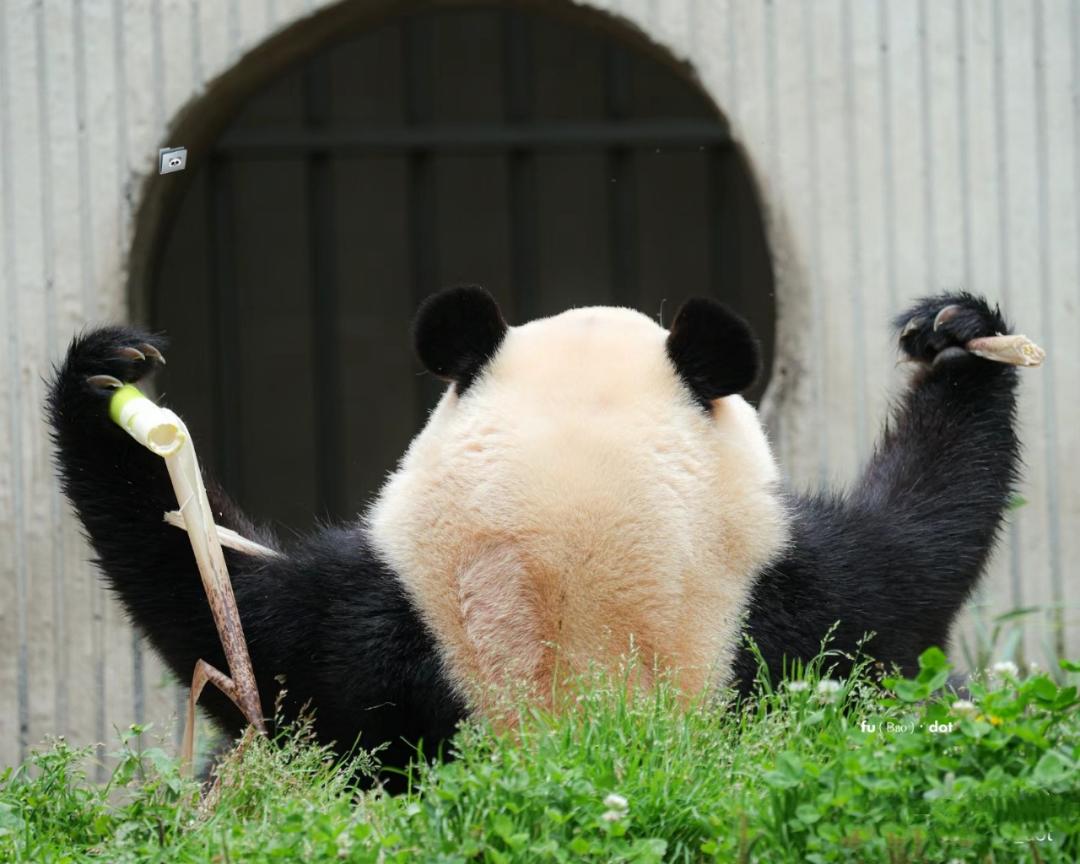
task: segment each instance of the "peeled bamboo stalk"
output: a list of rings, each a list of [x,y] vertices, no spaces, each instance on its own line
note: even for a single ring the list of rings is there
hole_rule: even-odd
[[[194,705],[206,682],[214,683],[237,706],[249,723],[261,731],[265,731],[262,708],[218,532],[207,497],[194,447],[184,422],[170,410],[157,405],[130,384],[117,390],[110,401],[110,417],[142,445],[164,458],[207,596],[228,664],[230,678],[200,659],[194,671],[181,758],[182,764],[190,766],[194,745]]]
[[[991,336],[974,338],[965,343],[964,349],[977,356],[993,361],[1023,367],[1038,367],[1045,359],[1045,351],[1023,334],[998,334]],[[961,304],[953,303],[940,308],[933,321],[933,330],[937,331],[943,325],[948,323],[964,312],[964,308]],[[904,329],[902,336],[921,323],[919,318],[913,318]]]
[[[973,339],[966,343],[965,349],[980,357],[998,362],[1025,367],[1036,367],[1041,365],[1046,356],[1045,351],[1030,339],[1022,334],[998,335]]]

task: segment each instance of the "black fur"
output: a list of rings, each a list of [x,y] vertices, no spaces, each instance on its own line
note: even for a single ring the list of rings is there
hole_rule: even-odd
[[[461,286],[442,291],[427,298],[420,306],[414,323],[414,342],[417,355],[426,369],[442,379],[455,382],[457,394],[462,395],[497,351],[508,329],[494,298],[480,286]]]
[[[754,590],[747,631],[760,647],[774,676],[787,658],[809,659],[817,653],[820,640],[838,619],[833,646],[852,652],[865,631],[877,632],[868,649],[880,659],[911,671],[922,648],[945,643],[951,621],[976,582],[1000,527],[1020,462],[1014,430],[1016,370],[953,350],[972,337],[1008,331],[998,312],[976,297],[957,295],[925,299],[898,320],[901,327],[914,317],[919,324],[902,338],[903,349],[920,367],[860,481],[847,493],[792,497],[795,543],[787,557],[763,574]],[[325,529],[285,550],[287,557],[274,560],[226,553],[264,707],[273,706],[284,675],[286,716],[292,718],[308,700],[316,711],[316,733],[346,750],[357,739],[367,747],[388,743],[381,756],[384,766],[403,766],[421,738],[429,755],[448,737],[466,710],[441,673],[435,644],[391,571],[377,560],[360,526]],[[139,446],[106,418],[109,393],[87,385],[87,377],[104,374],[135,382],[152,370],[154,362],[116,355],[117,348],[164,345],[158,337],[127,328],[106,328],[74,339],[51,384],[48,405],[62,483],[87,531],[102,572],[133,618],[181,680],[188,680],[198,657],[224,668],[224,661],[186,536],[160,518],[176,505],[162,461]],[[748,384],[752,341],[729,314],[694,302],[673,328],[674,352],[702,397]],[[473,359],[452,368],[461,375],[497,348],[498,327],[489,298],[473,289],[427,302],[417,326],[418,339],[449,363],[463,352]],[[257,530],[220,491],[210,488],[217,521],[278,549],[274,538]],[[216,719],[231,732],[240,729],[240,714],[210,687],[203,701]],[[746,649],[738,654],[735,673],[738,689],[748,693],[757,668]],[[962,310],[934,333],[933,318],[943,306],[956,303]],[[466,328],[468,339],[454,341],[454,326]],[[725,379],[733,365],[742,372]]]
[[[282,559],[256,558],[225,550],[264,710],[271,711],[282,685],[288,691],[282,703],[286,719],[294,719],[306,702],[315,709],[318,736],[346,751],[358,740],[366,747],[388,744],[380,756],[386,766],[405,766],[421,738],[429,755],[452,733],[464,710],[442,675],[431,635],[422,624],[397,579],[374,556],[361,528],[357,526],[325,529],[300,541]],[[152,369],[152,360],[135,361],[116,355],[116,348],[147,343],[163,350],[160,337],[116,326],[75,337],[51,385],[48,404],[63,489],[73,503],[96,553],[97,563],[132,618],[183,683],[189,681],[199,657],[222,669],[227,668],[186,534],[162,521],[162,513],[177,506],[163,461],[139,445],[107,418],[109,393],[87,385],[87,377],[106,373],[128,383],[140,380]],[[256,529],[218,489],[207,484],[217,522],[279,549],[273,537]],[[226,730],[238,733],[244,720],[234,706],[211,686],[200,701]],[[390,774],[382,779],[393,789],[401,780]]]
[[[759,347],[750,327],[744,320],[722,304],[712,299],[695,298],[686,302],[676,315],[667,342],[667,353],[680,376],[706,410],[710,410],[712,400],[740,392],[750,387],[758,376],[761,364]]]
[[[793,496],[794,542],[790,554],[761,577],[754,590],[747,626],[775,677],[785,657],[807,660],[818,654],[821,638],[839,620],[832,646],[851,653],[866,630],[877,634],[866,648],[875,658],[913,673],[919,653],[931,644],[945,647],[951,622],[977,582],[999,532],[1020,465],[1019,444],[1015,434],[1016,369],[956,350],[971,338],[1010,332],[999,311],[979,298],[964,294],[926,298],[895,320],[899,332],[911,321],[917,325],[900,340],[903,352],[920,366],[860,479],[849,492]],[[735,665],[740,690],[749,693],[757,667],[751,653],[743,646]],[[932,324],[939,310],[956,303],[962,311],[934,332]]]

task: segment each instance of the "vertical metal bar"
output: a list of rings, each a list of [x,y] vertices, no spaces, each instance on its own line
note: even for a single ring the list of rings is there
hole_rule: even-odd
[[[537,173],[535,152],[528,147],[511,148],[507,153],[510,251],[513,307],[509,312],[516,320],[523,321],[538,316],[538,229]],[[524,124],[533,118],[533,63],[530,20],[527,16],[516,10],[508,10],[503,13],[502,47],[505,102],[504,113],[508,124]]]
[[[438,233],[435,166],[432,151],[420,148],[410,155],[408,175],[408,220],[412,266],[412,293],[415,307],[437,287],[438,269]],[[433,114],[433,57],[432,22],[425,16],[416,15],[405,19],[402,25],[402,54],[406,95],[405,118],[408,126],[421,126],[431,121]],[[417,427],[421,426],[442,388],[431,375],[421,375],[417,379],[414,395]]]
[[[213,390],[215,425],[215,458],[217,474],[233,496],[242,501],[244,497],[242,455],[242,408],[240,402],[242,383],[241,318],[239,308],[239,296],[234,260],[233,167],[231,160],[219,153],[210,156],[207,174],[208,277],[210,282],[210,331],[212,335],[212,349],[215,355]]]
[[[636,165],[632,149],[624,145],[609,148],[607,155],[609,234],[611,294],[614,303],[635,308],[640,305],[638,242]],[[606,77],[605,83],[607,116],[613,123],[630,118],[633,109],[630,58],[622,46],[613,43],[607,48]]]
[[[712,146],[706,152],[706,210],[708,222],[707,229],[709,241],[710,292],[714,297],[728,301],[738,308],[749,290],[741,241],[741,224],[737,216],[731,218],[736,206],[734,191],[731,186],[727,160],[731,157],[731,150],[720,146]]]
[[[340,405],[342,390],[340,362],[341,351],[338,327],[339,303],[337,280],[332,155],[326,150],[310,151],[306,161],[308,246],[311,286],[312,352],[312,388],[314,405],[316,481],[316,507],[331,517],[344,517],[347,507],[347,492],[341,467],[345,462],[343,427]],[[325,54],[316,54],[304,69],[304,112],[308,129],[324,128],[331,120],[331,73]]]

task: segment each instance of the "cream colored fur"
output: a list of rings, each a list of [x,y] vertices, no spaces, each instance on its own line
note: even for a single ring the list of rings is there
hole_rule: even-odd
[[[510,329],[494,360],[460,399],[451,385],[380,493],[367,520],[378,553],[397,572],[438,641],[449,678],[474,707],[482,708],[489,688],[523,681],[545,700],[564,671],[581,672],[592,662],[613,666],[635,645],[644,667],[669,669],[686,694],[727,681],[741,617],[756,574],[786,543],[787,519],[776,489],[778,473],[755,410],[738,395],[714,401],[711,416],[690,399],[665,351],[666,330],[644,315],[624,308],[577,309]]]

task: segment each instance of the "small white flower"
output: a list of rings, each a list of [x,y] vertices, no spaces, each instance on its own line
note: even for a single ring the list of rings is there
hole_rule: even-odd
[[[625,811],[609,810],[603,813],[601,817],[604,821],[613,822],[620,820],[625,815]]]
[[[808,682],[802,680],[786,681],[785,685],[788,691],[794,693],[799,693],[807,691],[809,688]]]
[[[840,691],[842,685],[839,681],[832,679],[822,679],[817,684],[817,693],[824,696],[831,696]]]
[[[972,716],[978,711],[977,706],[971,701],[964,699],[959,699],[952,703],[951,710],[953,714],[963,717]]]
[[[625,811],[628,807],[628,802],[626,798],[616,793],[611,793],[604,798],[603,802],[605,806],[611,810]]]
[[[998,677],[1016,677],[1019,671],[1017,665],[1011,661],[1000,661],[992,667],[992,674]]]

